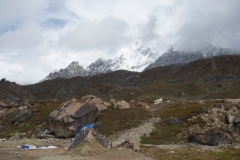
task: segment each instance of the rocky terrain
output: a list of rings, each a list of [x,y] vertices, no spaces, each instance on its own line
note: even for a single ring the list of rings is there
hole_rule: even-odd
[[[24,88],[24,87],[17,84],[13,82],[10,82],[4,79],[3,78],[0,82],[0,106],[4,106],[3,107],[11,105],[20,105],[26,103],[31,103],[32,101],[36,101],[37,99],[38,98],[34,97],[32,93],[29,93],[29,91],[25,89]]]
[[[2,79],[0,83],[0,153],[3,159],[107,159],[189,159],[193,157],[200,159],[239,159],[240,125],[240,102],[239,97],[240,81],[240,57],[236,54],[226,56],[220,56],[198,60],[179,66],[174,65],[159,67],[147,70],[141,73],[125,71],[116,71],[98,75],[72,78],[68,79],[58,78],[31,85],[24,86]],[[25,150],[16,147],[27,144],[44,146],[49,145],[55,145],[63,147],[51,150]],[[162,99],[160,103],[155,103],[157,99]]]
[[[80,134],[86,134],[86,137],[80,140],[81,136],[74,138],[61,139],[54,137],[40,137],[39,131],[32,133],[37,136],[27,140],[27,134],[22,132],[23,131],[30,131],[34,128],[27,129],[26,120],[21,122],[15,126],[8,127],[8,129],[12,128],[10,138],[2,138],[0,144],[0,152],[3,159],[11,159],[15,158],[20,159],[111,159],[115,157],[117,159],[171,159],[192,159],[193,156],[199,159],[239,159],[240,139],[238,126],[240,99],[228,99],[224,100],[219,100],[170,102],[165,101],[158,105],[150,104],[148,110],[142,106],[138,106],[138,102],[130,102],[130,108],[120,110],[111,108],[110,106],[99,112],[102,118],[98,118],[97,122],[103,123],[98,132],[109,136],[105,136],[112,144],[113,149],[102,146],[106,142],[97,140],[94,136],[95,129],[83,132]],[[107,123],[103,121],[104,115],[110,111],[114,115],[118,114],[126,117],[131,108],[135,110],[142,110],[155,118],[149,118],[142,116],[140,124],[129,128],[127,123],[125,129],[117,129],[111,126],[111,121]],[[60,145],[64,148],[46,150],[26,150],[16,147],[25,144],[37,145],[41,146],[48,145]],[[65,112],[71,114],[74,109],[78,106],[76,101],[69,101],[67,104],[70,108]],[[114,132],[109,135],[105,131],[100,129],[110,127]],[[43,132],[46,134],[52,134],[60,132],[50,127],[51,133]],[[113,124],[118,123],[122,124],[122,120],[118,122],[118,117],[113,116],[112,118],[117,118]],[[132,119],[127,117],[127,121],[133,121],[139,117],[133,116]],[[221,132],[221,134],[209,134],[209,131]],[[38,125],[38,128],[48,128],[48,126]],[[68,151],[67,148],[71,148],[74,143],[75,149]],[[89,98],[80,101],[89,103]],[[45,116],[54,114],[54,108],[51,113],[46,114]],[[191,138],[192,134],[196,136],[198,140]],[[210,143],[204,143],[207,139],[211,139]],[[35,118],[32,113],[30,120]],[[91,95],[92,102],[96,101]],[[18,130],[20,125],[23,130]],[[157,133],[158,137],[154,137],[155,133]],[[61,105],[66,105],[66,101]],[[9,118],[5,116],[5,121]],[[153,141],[155,143],[145,143]],[[33,111],[34,108],[28,108]],[[135,146],[132,148],[132,143]],[[138,146],[138,149],[133,149]],[[228,136],[221,136],[223,134]],[[39,123],[45,123],[43,121]],[[198,139],[202,137],[204,139]]]

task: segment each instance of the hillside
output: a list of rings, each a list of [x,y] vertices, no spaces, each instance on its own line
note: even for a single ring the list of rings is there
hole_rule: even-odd
[[[19,85],[13,82],[10,82],[4,79],[2,79],[0,83],[0,106],[18,105],[19,105],[32,102],[37,100],[31,93],[22,86]]]
[[[240,68],[240,55],[230,55],[226,56],[220,56],[194,61],[182,66],[167,66],[159,67],[147,70],[141,73],[122,70],[88,77],[76,77],[69,79],[60,78],[39,83],[23,87],[39,99],[45,99],[54,98],[64,100],[74,97],[81,97],[87,94],[93,94],[106,99],[115,98],[119,99],[123,98],[127,100],[134,99],[148,98],[152,99],[160,96],[175,97],[181,97],[185,95],[188,97],[214,98],[221,97],[226,92],[234,92],[234,94],[227,94],[228,98],[234,98],[240,95],[238,92],[235,94],[237,86],[239,88]]]
[[[128,101],[132,99],[144,99],[150,102],[159,97],[178,98],[184,97],[205,99],[212,98],[236,98],[240,96],[239,90],[240,84],[239,80],[240,78],[240,55],[226,55],[197,60],[181,66],[175,66],[177,65],[159,67],[147,70],[141,73],[122,70],[98,75],[81,77],[75,77],[70,79],[58,78],[26,86],[21,86],[12,82],[6,81],[0,83],[1,94],[0,101],[9,104],[23,104],[30,101],[49,99],[67,100],[73,98],[80,98],[85,95],[92,94],[107,100],[112,98],[119,99],[124,99]]]

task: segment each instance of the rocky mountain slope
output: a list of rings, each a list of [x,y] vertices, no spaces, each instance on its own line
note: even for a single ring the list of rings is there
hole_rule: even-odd
[[[89,94],[93,94],[104,99],[109,100],[110,98],[121,99],[128,101],[132,99],[140,99],[152,102],[157,98],[162,97],[169,97],[169,99],[180,98],[184,97],[197,99],[199,98],[203,99],[216,98],[237,98],[240,96],[239,92],[240,86],[240,55],[230,55],[228,56],[220,56],[198,60],[179,66],[173,66],[175,65],[158,67],[140,72],[133,72],[122,70],[91,76],[85,76],[83,77],[79,76],[68,79],[62,78],[58,78],[31,85],[23,86],[18,85],[13,82],[4,81],[0,83],[0,101],[6,104],[11,105],[17,104],[21,105],[29,101],[36,100],[49,99],[68,100],[72,98],[81,98],[81,97]]]
[[[233,52],[229,49],[228,49],[217,47],[214,46],[209,43],[208,43],[201,49],[192,49],[186,50],[184,51],[179,49],[179,44],[180,46],[181,41],[180,41],[171,47],[154,62],[148,66],[147,66],[145,70],[147,69],[154,68],[159,66],[176,65],[180,65],[188,63],[192,61],[205,58],[209,58],[215,56],[224,55],[228,55],[232,53]]]
[[[152,99],[157,98],[160,96],[179,97],[183,96],[192,97],[199,96],[197,97],[208,98],[208,97],[215,98],[223,97],[230,98],[237,98],[239,94],[238,90],[240,86],[239,78],[240,78],[240,55],[231,55],[229,56],[220,56],[198,60],[181,66],[169,66],[159,67],[147,70],[141,73],[137,72],[123,71],[123,70],[91,76],[81,77],[76,77],[69,79],[58,78],[50,81],[46,81],[36,84],[23,87],[40,99],[56,98],[66,100],[75,97],[80,97],[90,93],[100,97],[108,99],[111,98],[122,98],[127,100],[141,98]]]
[[[60,69],[59,71],[55,71],[51,73],[42,80],[41,79],[41,83],[42,81],[54,79],[59,77],[66,78],[70,78],[78,76],[85,76],[87,75],[85,70],[84,70],[82,66],[79,65],[78,61],[73,61],[69,66],[64,69]]]
[[[24,89],[24,87],[17,84],[13,82],[10,82],[4,79],[3,78],[0,82],[0,107],[2,106],[19,105],[27,103],[31,103],[29,102],[34,101],[38,100],[32,95],[34,94],[29,93],[28,90]]]
[[[136,71],[140,72],[150,64],[154,62],[165,50],[164,48],[160,49],[157,50],[157,49],[151,46],[146,46],[142,44],[138,41],[136,39],[135,43],[131,47],[122,49],[117,53],[119,56],[113,59],[106,60],[100,59],[99,59],[92,63],[85,69],[82,68],[84,67],[79,66],[78,62],[72,62],[67,68],[59,70],[49,74],[46,78],[41,81],[49,80],[54,79],[59,77],[64,78],[70,78],[78,76],[90,76],[102,73],[105,73],[113,71],[120,70]]]

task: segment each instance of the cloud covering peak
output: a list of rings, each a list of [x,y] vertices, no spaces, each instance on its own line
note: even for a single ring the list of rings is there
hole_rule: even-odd
[[[151,44],[158,48],[176,43],[181,38],[181,44],[178,49],[186,50],[190,48],[200,48],[208,43],[220,47],[240,50],[240,12],[239,8],[240,4],[240,0],[200,0],[147,0],[104,0],[100,2],[96,0],[89,1],[79,0],[38,0],[34,1],[30,0],[10,0],[6,1],[0,1],[0,66],[4,70],[0,73],[0,77],[22,84],[36,83],[52,71],[57,69],[64,68],[73,61],[79,61],[79,64],[85,67],[99,58],[108,59],[116,57],[114,50],[119,50],[124,47],[131,45],[136,37],[146,44]]]

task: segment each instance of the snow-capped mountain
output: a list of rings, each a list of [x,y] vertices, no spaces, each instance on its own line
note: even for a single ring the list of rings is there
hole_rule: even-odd
[[[122,48],[118,53],[115,53],[120,56],[115,57],[117,58],[107,60],[99,59],[92,63],[84,70],[83,67],[79,66],[78,62],[72,62],[67,68],[51,73],[44,79],[40,82],[47,80],[54,79],[59,77],[66,78],[71,78],[77,76],[90,76],[102,73],[105,73],[118,70],[123,70],[136,71],[140,72],[144,70],[147,66],[155,61],[165,50],[166,52],[165,48],[159,49],[157,49],[151,46],[147,46],[143,45],[138,41],[136,40],[134,44],[130,47],[126,48]]]
[[[229,49],[223,48],[213,46],[212,44],[208,43],[201,49],[190,49],[185,51],[179,50],[179,43],[181,43],[181,40],[174,45],[172,46],[163,54],[153,63],[148,66],[145,70],[153,68],[160,66],[175,65],[180,65],[188,63],[192,61],[205,58],[209,58],[215,56],[231,54],[233,52]]]
[[[70,78],[78,76],[85,76],[87,75],[83,67],[79,65],[78,61],[73,61],[69,66],[64,69],[60,69],[59,71],[55,71],[51,73],[42,80],[41,82],[47,80],[48,80],[54,79],[59,77],[66,78]]]
[[[213,57],[213,56],[231,54],[231,50],[217,47],[214,46],[209,43],[205,43],[204,47],[201,47],[201,49],[191,49],[183,51],[179,49],[179,45],[181,45],[181,41],[179,41],[168,49],[164,48],[160,49],[157,49],[151,46],[146,46],[141,44],[137,39],[134,44],[130,47],[126,48],[123,48],[116,54],[120,56],[115,57],[117,58],[107,60],[99,59],[92,63],[85,69],[76,62],[74,60],[67,68],[51,73],[44,79],[40,82],[47,80],[54,79],[59,77],[66,78],[71,78],[77,76],[90,76],[98,74],[105,73],[118,70],[124,70],[135,71],[140,72],[147,69],[158,67],[158,66],[177,65],[185,64],[198,59]]]
[[[110,59],[106,61],[99,59],[88,67],[86,68],[86,72],[90,75],[94,75],[96,74],[119,70],[125,70],[141,72],[142,71],[150,64],[154,62],[165,50],[164,48],[160,49],[157,50],[156,48],[142,45],[139,41],[135,41],[134,45],[128,48],[123,48],[120,52],[119,51],[120,55],[114,59]]]

